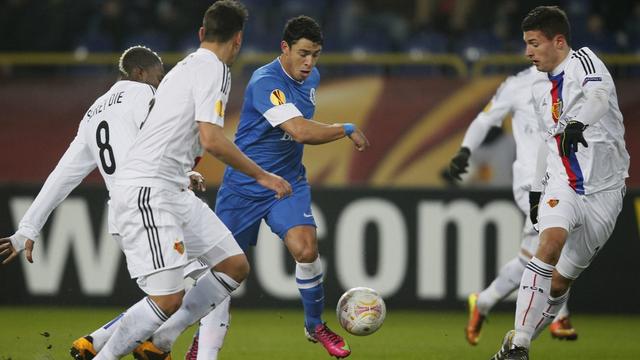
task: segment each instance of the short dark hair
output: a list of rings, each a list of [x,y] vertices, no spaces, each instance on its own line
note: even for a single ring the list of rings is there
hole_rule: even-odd
[[[123,52],[119,60],[118,67],[121,74],[125,77],[129,77],[133,69],[137,67],[144,69],[148,69],[154,66],[163,64],[161,59],[157,53],[146,47],[141,45],[134,46],[127,49]]]
[[[542,32],[548,39],[552,39],[556,35],[563,35],[570,46],[571,42],[571,33],[570,24],[566,14],[563,10],[556,6],[538,6],[529,12],[523,20],[521,26],[522,32],[538,30]]]
[[[243,30],[244,25],[248,18],[248,9],[241,3],[234,0],[218,0],[206,10],[203,20],[203,26],[205,30],[204,41],[223,43],[228,41],[238,32]]]
[[[320,26],[313,18],[303,15],[298,16],[288,20],[284,28],[282,40],[286,42],[289,46],[293,46],[296,42],[302,38],[308,39],[314,43],[321,45],[323,44],[323,35]]]

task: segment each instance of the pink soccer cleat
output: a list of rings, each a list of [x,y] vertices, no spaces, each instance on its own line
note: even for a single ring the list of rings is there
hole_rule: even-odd
[[[194,334],[192,343],[187,352],[185,355],[185,360],[197,360],[198,353],[199,337],[199,331]]]
[[[337,358],[343,358],[348,357],[351,353],[350,347],[342,337],[330,330],[325,323],[323,323],[316,326],[313,333],[309,333],[305,326],[305,334],[309,341],[314,342],[319,342],[327,351],[331,356],[335,356]]]

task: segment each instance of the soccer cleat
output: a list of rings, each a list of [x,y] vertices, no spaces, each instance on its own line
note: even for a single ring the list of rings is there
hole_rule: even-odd
[[[465,330],[466,338],[469,344],[476,346],[479,341],[481,328],[483,323],[485,319],[484,315],[480,314],[477,308],[478,293],[471,293],[468,298],[468,305],[469,317],[467,326]]]
[[[312,333],[309,332],[305,326],[305,335],[309,341],[316,343],[319,342],[327,351],[330,355],[340,359],[340,358],[344,358],[349,356],[351,352],[350,348],[346,341],[340,336],[329,329],[324,322],[317,325]]]
[[[570,321],[569,317],[564,317],[557,319],[550,324],[549,328],[552,338],[562,340],[566,340],[570,341],[577,340],[578,336],[577,332],[573,327]]]
[[[510,330],[505,336],[502,343],[501,347],[497,353],[490,360],[529,360],[527,348],[515,346],[513,343],[513,338],[515,334],[515,330]]]
[[[75,360],[90,360],[94,358],[97,353],[93,346],[93,338],[90,336],[84,336],[74,341],[70,350],[71,357]]]
[[[143,341],[133,352],[133,357],[137,360],[171,360],[171,356],[170,352],[164,352],[160,350],[150,341]]]
[[[194,334],[193,338],[192,343],[187,352],[185,355],[185,360],[197,360],[199,341],[199,331],[198,331]]]
[[[513,347],[507,354],[505,358],[505,360],[529,360],[528,351],[529,350],[523,347]]]

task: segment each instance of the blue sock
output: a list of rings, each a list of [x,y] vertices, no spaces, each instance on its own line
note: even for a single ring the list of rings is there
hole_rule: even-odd
[[[299,288],[304,309],[305,321],[305,325],[308,330],[314,330],[317,325],[322,323],[321,317],[324,306],[324,289],[321,283],[311,288],[307,289]]]
[[[301,295],[301,299],[304,307],[305,323],[306,328],[312,332],[318,324],[323,323],[321,318],[324,307],[324,291],[322,283],[323,277],[322,266],[319,257],[312,263],[296,263],[296,282]]]

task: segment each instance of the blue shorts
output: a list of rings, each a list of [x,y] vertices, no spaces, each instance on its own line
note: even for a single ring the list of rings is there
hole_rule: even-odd
[[[250,245],[256,246],[260,220],[264,219],[270,229],[283,240],[288,230],[296,226],[305,225],[316,226],[311,209],[311,200],[310,187],[308,183],[304,182],[293,185],[293,194],[283,199],[277,199],[273,196],[258,198],[250,198],[236,192],[223,185],[217,193],[215,212],[221,220],[229,229],[242,249],[246,252]]]

